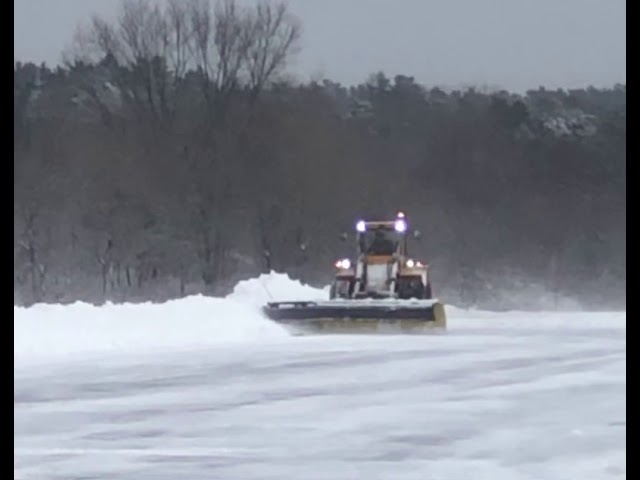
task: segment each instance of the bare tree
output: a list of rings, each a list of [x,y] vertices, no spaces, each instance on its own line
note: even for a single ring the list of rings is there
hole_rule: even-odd
[[[109,21],[95,14],[88,25],[81,26],[76,33],[71,49],[67,53],[67,63],[79,61],[94,64],[110,58],[116,66],[126,69],[118,71],[118,75],[112,74],[112,80],[116,81],[121,92],[140,111],[165,122],[173,119],[176,108],[176,99],[184,80],[184,76],[192,61],[192,34],[189,19],[189,3],[176,0],[169,0],[164,4],[142,0],[122,0],[116,21]]]
[[[298,44],[301,33],[301,27],[299,21],[290,14],[285,3],[272,4],[261,0],[256,6],[254,11],[250,12],[246,21],[245,31],[247,50],[247,67],[249,78],[249,85],[253,94],[257,95],[274,77],[286,64],[290,56],[297,52]]]
[[[202,92],[205,102],[207,119],[199,151],[202,156],[196,163],[195,191],[198,202],[196,212],[200,220],[203,260],[207,265],[206,282],[212,282],[224,273],[224,262],[229,250],[228,225],[232,220],[231,216],[234,193],[239,191],[251,202],[260,202],[260,191],[250,191],[245,173],[248,167],[246,156],[252,150],[246,148],[250,121],[255,111],[255,102],[279,68],[283,67],[297,40],[299,29],[283,4],[274,7],[265,3],[253,8],[241,8],[232,0],[225,0],[212,7],[211,2],[194,0],[191,4],[190,15],[194,44],[194,56],[200,76]],[[248,86],[251,92],[251,101],[243,107],[243,89]]]
[[[205,98],[209,101],[213,101],[213,95],[223,95],[238,87],[240,82],[239,73],[245,59],[248,46],[243,32],[244,28],[243,19],[234,0],[226,0],[213,7],[209,1],[200,1],[194,0],[191,5],[191,22],[194,39],[194,49],[197,67],[201,71],[202,75]]]
[[[32,208],[25,206],[20,213],[19,223],[22,227],[19,233],[17,254],[14,258],[14,280],[25,287],[29,293],[27,303],[37,303],[43,301],[46,293],[45,284],[47,277],[48,267],[43,258],[48,248],[50,243],[45,231],[47,227],[38,217],[38,213]],[[16,270],[20,273],[15,277]]]

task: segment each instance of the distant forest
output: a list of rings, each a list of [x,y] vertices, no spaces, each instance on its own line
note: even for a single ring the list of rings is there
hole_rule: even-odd
[[[329,80],[294,83],[287,74],[287,63],[298,52],[302,26],[283,3],[262,3],[246,8],[233,2],[169,1],[162,5],[138,0],[125,1],[114,21],[94,16],[77,33],[60,67],[14,63],[14,304],[45,302],[161,301],[193,294],[219,295],[229,291],[238,280],[274,270],[313,285],[324,286],[332,279],[334,260],[355,251],[355,244],[340,239],[360,218],[389,217],[401,208],[423,237],[410,245],[415,257],[430,264],[435,295],[454,305],[487,308],[562,308],[570,299],[587,308],[621,308],[626,300],[626,84],[605,89],[547,90],[543,86],[520,95],[504,91],[448,91],[419,84],[410,75],[374,73],[360,85],[344,86]]]

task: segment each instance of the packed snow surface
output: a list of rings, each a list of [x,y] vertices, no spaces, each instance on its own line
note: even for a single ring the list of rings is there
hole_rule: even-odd
[[[260,315],[259,306],[270,300],[326,299],[326,292],[292,282],[285,276],[272,274],[239,284],[228,298],[193,297],[161,304],[117,305],[38,305],[28,309],[14,308],[14,479],[294,479],[494,480],[626,479],[626,313],[479,312],[447,307],[448,329],[445,334],[422,336],[336,336],[294,337]]]

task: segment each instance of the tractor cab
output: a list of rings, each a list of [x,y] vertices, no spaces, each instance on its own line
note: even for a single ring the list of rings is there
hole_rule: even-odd
[[[378,256],[390,257],[394,255],[403,255],[406,250],[406,238],[405,236],[406,224],[401,220],[394,222],[369,222],[361,221],[356,224],[359,255],[380,257]]]

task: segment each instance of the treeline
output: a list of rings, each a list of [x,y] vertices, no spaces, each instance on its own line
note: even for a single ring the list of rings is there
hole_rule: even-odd
[[[300,26],[284,5],[264,3],[242,9],[233,2],[170,1],[161,6],[138,0],[125,2],[116,21],[93,18],[77,36],[65,64],[55,68],[16,63],[14,70],[14,303],[165,300],[195,293],[223,294],[238,280],[274,269],[319,286],[330,281],[334,260],[354,250],[338,236],[362,216],[389,216],[401,208],[424,237],[412,246],[416,256],[431,264],[435,293],[453,303],[491,308],[549,307],[567,296],[589,307],[619,307],[625,305],[626,239],[626,87],[550,91],[540,88],[519,96],[508,92],[446,91],[417,84],[411,76],[375,74],[361,85],[346,87],[328,80],[298,84],[286,79],[286,64],[299,45]]]

